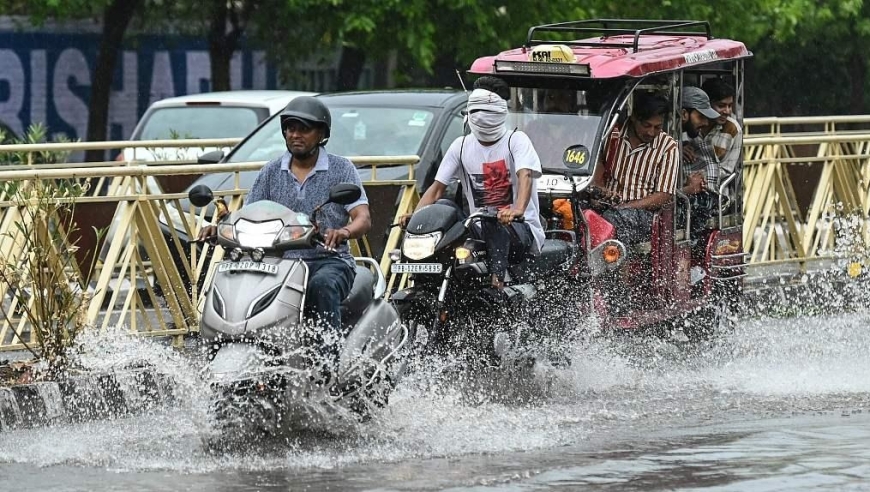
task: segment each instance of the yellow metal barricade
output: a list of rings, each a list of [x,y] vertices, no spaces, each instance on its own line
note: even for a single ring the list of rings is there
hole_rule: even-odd
[[[265,162],[198,165],[173,163],[131,163],[104,163],[103,167],[77,164],[43,166],[20,166],[0,170],[0,182],[64,179],[90,180],[103,179],[107,193],[82,196],[76,200],[76,207],[103,205],[115,207],[110,223],[111,240],[100,249],[95,271],[90,279],[90,304],[86,314],[90,325],[99,329],[123,325],[133,333],[145,335],[183,335],[196,328],[203,299],[202,293],[210,284],[213,265],[222,259],[223,249],[206,246],[186,250],[187,239],[197,235],[204,222],[204,210],[180,210],[180,200],[187,196],[180,193],[159,193],[153,186],[154,179],[163,176],[232,172],[236,174],[235,189],[216,193],[228,199],[231,209],[240,207],[247,190],[239,188],[239,173],[257,171]],[[391,194],[390,217],[395,201],[404,202],[407,196],[416,196],[416,182],[413,175],[413,166],[419,159],[415,156],[393,156],[389,157],[363,157],[352,159],[357,166],[373,168],[373,179],[363,183],[370,195],[376,195],[379,187]],[[20,349],[32,342],[26,320],[16,317],[19,326],[11,327],[8,322],[0,324],[0,350]],[[12,230],[21,219],[9,197],[0,197],[0,227]],[[0,252],[5,260],[16,262],[27,261],[27,253],[16,249],[14,235],[0,236]],[[386,166],[409,166],[408,179],[383,182],[376,179],[376,168]],[[4,309],[16,309],[17,298],[7,286],[0,286]],[[372,248],[368,237],[352,245],[354,254],[371,254]],[[379,249],[396,247],[392,238],[387,245],[380,245]],[[22,333],[29,336],[20,339],[11,333]]]
[[[181,335],[196,327],[203,300],[202,293],[211,281],[211,266],[222,259],[222,249],[205,246],[186,251],[187,238],[195,237],[205,220],[204,210],[180,210],[183,193],[164,193],[154,184],[166,177],[230,172],[236,174],[234,189],[219,192],[236,208],[241,204],[247,191],[239,186],[241,173],[259,170],[264,162],[198,165],[190,162],[119,162],[8,166],[0,169],[0,182],[74,179],[89,183],[90,191],[75,201],[83,223],[111,226],[111,242],[86,246],[86,253],[100,255],[90,283],[91,303],[86,315],[93,327],[126,326],[131,332],[148,335]],[[835,259],[845,234],[851,233],[852,245],[870,249],[870,116],[817,118],[762,118],[745,120],[744,157],[744,242],[752,266],[789,265],[804,272],[814,263]],[[388,227],[415,208],[420,199],[413,171],[417,156],[352,158],[359,168],[372,168],[371,178],[364,183],[372,206],[373,227],[367,238],[352,246],[354,254],[376,257],[389,281],[389,292],[404,286],[405,276],[391,276],[389,252],[400,245],[402,230]],[[133,147],[191,147],[232,145],[225,140],[113,142],[0,146],[0,152],[27,152]],[[0,245],[0,254],[11,263],[29,261],[13,231],[22,218],[20,209],[0,191]],[[15,316],[16,326],[4,321],[0,328],[0,349],[21,349],[24,342],[11,333],[29,333],[25,321]],[[378,180],[377,169],[386,166],[409,166],[407,179]],[[14,313],[19,299],[10,285],[0,285],[3,307]],[[856,230],[846,231],[836,225],[845,217]]]

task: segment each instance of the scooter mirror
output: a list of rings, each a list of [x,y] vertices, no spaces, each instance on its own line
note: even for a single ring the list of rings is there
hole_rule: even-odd
[[[334,186],[330,189],[329,202],[336,203],[342,205],[349,205],[359,200],[361,193],[361,188],[354,184],[342,183]]]
[[[189,201],[195,206],[202,207],[209,205],[213,201],[214,197],[212,190],[207,185],[197,185],[189,191],[188,196]]]

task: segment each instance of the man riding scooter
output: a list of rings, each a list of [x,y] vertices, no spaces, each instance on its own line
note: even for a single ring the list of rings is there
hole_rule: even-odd
[[[327,355],[337,360],[338,354],[335,344],[323,343],[341,338],[341,304],[351,290],[355,274],[355,264],[347,245],[348,240],[364,236],[371,226],[368,202],[364,190],[358,200],[348,205],[329,204],[315,211],[316,208],[328,200],[330,188],[338,183],[352,183],[362,188],[361,179],[355,167],[348,159],[327,153],[324,148],[330,138],[331,116],[325,105],[314,97],[304,96],[292,100],[280,115],[281,130],[287,144],[287,152],[266,164],[261,170],[246,198],[246,205],[263,200],[271,200],[308,215],[315,215],[323,240],[323,246],[309,250],[292,250],[285,253],[284,258],[302,258],[308,266],[309,274],[306,307],[310,317],[322,326],[320,347],[332,346]],[[216,226],[207,226],[201,232],[198,239],[203,240],[216,234]]]
[[[507,131],[506,120],[508,115],[507,102],[497,94],[484,88],[477,88],[470,94],[467,106],[468,122],[472,135],[459,137],[453,142],[443,158],[434,181],[421,198],[416,210],[434,203],[442,197],[449,183],[459,178],[470,212],[489,211],[497,215],[498,221],[481,221],[479,233],[486,245],[492,287],[501,291],[509,280],[508,265],[522,262],[528,253],[537,254],[540,250],[545,237],[539,216],[538,194],[536,181],[541,175],[540,160],[528,136],[520,131]],[[410,214],[402,217],[401,223],[404,228],[410,219]]]

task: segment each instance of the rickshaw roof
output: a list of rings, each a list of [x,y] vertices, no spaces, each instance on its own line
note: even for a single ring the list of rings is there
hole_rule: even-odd
[[[567,69],[566,65],[582,66],[582,71],[572,71],[572,75],[600,79],[623,77],[638,77],[721,61],[750,57],[751,53],[741,41],[711,38],[708,23],[695,21],[659,21],[591,20],[536,26],[530,29],[526,44],[522,47],[502,52],[497,55],[477,58],[468,72],[478,74],[569,75],[563,72],[536,72],[532,67],[543,64],[532,60],[533,53],[556,48],[573,53],[573,61],[559,61],[558,65]],[[601,36],[565,41],[543,41],[533,39],[535,32],[583,33],[600,32]],[[705,26],[705,32],[680,33],[675,31],[687,26]],[[502,70],[495,67],[498,61],[502,67],[519,66],[514,64],[522,64],[523,70]],[[542,65],[556,65],[551,62]],[[616,24],[616,28],[607,26]]]

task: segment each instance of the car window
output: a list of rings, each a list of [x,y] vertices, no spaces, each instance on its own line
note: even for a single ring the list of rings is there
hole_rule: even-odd
[[[440,145],[441,155],[445,155],[453,141],[464,134],[464,118],[458,113],[452,116]]]
[[[360,107],[330,107],[332,122],[331,136],[326,148],[330,153],[347,157],[364,156],[419,155],[422,151],[421,147],[432,125],[435,113],[424,109],[408,108]],[[262,126],[244,142],[237,146],[229,157],[227,162],[244,162],[272,160],[286,151],[286,145],[282,136],[278,117],[274,117]]]
[[[178,138],[234,138],[243,137],[250,133],[267,114],[267,110],[259,111],[255,108],[251,108],[224,106],[187,106],[179,107],[160,108],[152,112],[144,123],[142,131],[136,140],[154,140]]]
[[[345,156],[391,155],[411,155],[418,154],[422,144],[432,124],[434,114],[430,111],[410,108],[373,108],[369,107],[349,108],[330,108],[333,117],[332,134],[329,149],[334,154]]]

